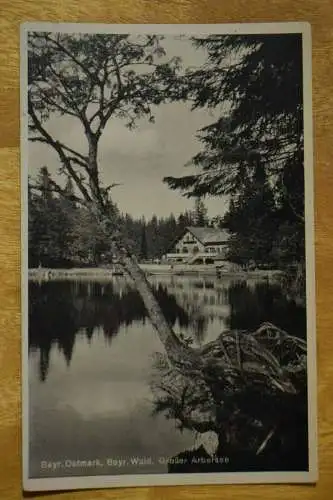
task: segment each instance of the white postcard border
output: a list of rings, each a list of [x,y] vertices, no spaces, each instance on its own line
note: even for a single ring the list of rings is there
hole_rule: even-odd
[[[34,491],[123,487],[171,485],[278,483],[315,483],[318,478],[317,437],[317,373],[316,362],[315,255],[314,211],[313,132],[312,103],[311,26],[306,22],[216,24],[189,25],[185,24],[164,24],[150,25],[140,24],[48,23],[30,22],[21,25],[20,61],[21,141],[21,288],[22,320],[21,324],[22,346],[22,455],[23,490]],[[306,260],[307,328],[308,367],[307,372],[308,384],[309,472],[271,472],[176,474],[153,474],[43,478],[29,478],[29,407],[28,360],[28,215],[27,207],[28,167],[28,122],[27,99],[28,78],[27,63],[27,35],[28,31],[39,31],[77,33],[127,33],[140,34],[155,33],[168,35],[191,34],[268,34],[299,33],[303,35],[303,59],[304,149]]]

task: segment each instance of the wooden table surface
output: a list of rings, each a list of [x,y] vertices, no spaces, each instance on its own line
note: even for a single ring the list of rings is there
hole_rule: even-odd
[[[0,0],[0,114],[1,118],[0,143],[0,305],[1,334],[0,349],[0,499],[15,500],[21,498],[20,419],[20,208],[19,181],[19,23],[26,21],[53,21],[127,23],[212,23],[235,22],[310,21],[313,29],[313,69],[315,144],[316,244],[318,352],[319,449],[320,478],[317,486],[226,486],[124,489],[58,493],[59,500],[108,499],[148,500],[153,499],[253,499],[260,497],[273,499],[330,499],[333,495],[333,336],[330,325],[333,320],[333,309],[330,295],[333,291],[333,236],[331,232],[333,217],[333,139],[332,134],[333,118],[333,6],[330,0],[113,0]],[[54,495],[41,494],[38,498],[54,498]]]

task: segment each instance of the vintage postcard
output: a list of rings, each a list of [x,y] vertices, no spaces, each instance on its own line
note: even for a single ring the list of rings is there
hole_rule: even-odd
[[[150,485],[315,482],[317,478],[314,236],[311,68],[311,30],[307,23],[204,25],[112,25],[27,23],[21,29],[22,268],[23,488],[30,491]]]

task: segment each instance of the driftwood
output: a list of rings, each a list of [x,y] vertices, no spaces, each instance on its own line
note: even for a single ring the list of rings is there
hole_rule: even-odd
[[[270,323],[264,323],[255,332],[231,331],[221,334],[218,339],[194,351],[199,358],[199,362],[195,365],[183,364],[181,360],[171,362],[161,353],[155,356],[151,386],[155,403],[155,413],[163,412],[167,417],[175,419],[180,429],[186,428],[200,434],[214,433],[217,437],[218,446],[222,448],[231,444],[236,447],[252,448],[253,455],[261,455],[276,434],[290,431],[284,427],[282,432],[276,420],[277,412],[285,412],[283,419],[288,419],[297,407],[304,403],[303,393],[306,387],[306,342],[285,332]]]
[[[293,394],[297,392],[294,380],[296,374],[302,374],[306,369],[306,341],[288,334],[279,328],[269,323],[264,323],[255,332],[240,331],[236,330],[223,333],[217,340],[200,349],[200,356],[203,360],[204,370],[211,369],[221,382],[226,381],[232,385],[243,384],[246,378],[246,383],[259,384],[265,388],[272,391],[276,390]]]

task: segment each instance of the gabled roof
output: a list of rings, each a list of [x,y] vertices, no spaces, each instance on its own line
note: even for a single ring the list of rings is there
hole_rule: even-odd
[[[203,244],[211,244],[224,243],[228,241],[230,237],[229,232],[223,229],[207,227],[203,227],[187,226],[183,231],[170,245],[169,248],[173,248],[176,243],[188,232],[189,232],[199,241]]]
[[[206,227],[200,227],[190,226],[185,229],[188,231],[198,240],[203,244],[223,243],[228,241],[230,237],[229,233],[225,230],[220,228]]]

